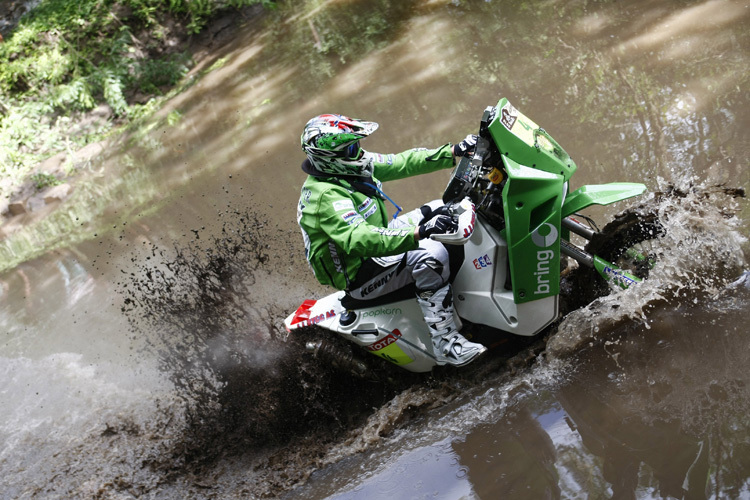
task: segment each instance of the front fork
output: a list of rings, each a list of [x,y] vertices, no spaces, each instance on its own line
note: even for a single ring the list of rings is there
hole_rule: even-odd
[[[596,269],[599,274],[607,281],[612,281],[619,286],[624,289],[628,288],[632,285],[641,281],[639,278],[595,255],[589,253],[568,241],[561,239],[561,252],[577,261],[581,265]],[[594,230],[570,217],[562,218],[562,226],[572,232],[590,241],[596,233]]]

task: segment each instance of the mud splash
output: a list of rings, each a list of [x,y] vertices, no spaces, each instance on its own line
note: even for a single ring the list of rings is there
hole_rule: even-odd
[[[662,304],[689,305],[721,295],[727,284],[742,273],[744,239],[738,231],[732,190],[696,186],[655,197],[638,209],[656,211],[667,226],[659,262],[646,282],[634,289],[613,292],[566,316],[551,335],[495,353],[463,370],[443,370],[421,378],[400,374],[373,382],[346,375],[303,351],[305,341],[323,333],[314,328],[303,330],[293,341],[277,328],[287,311],[254,307],[261,289],[256,277],[264,275],[270,258],[263,243],[269,239],[262,222],[247,214],[231,213],[217,236],[207,239],[196,232],[196,240],[186,248],[150,248],[148,259],[134,255],[133,262],[149,262],[137,272],[127,274],[121,286],[127,315],[134,334],[149,337],[149,351],[157,352],[161,368],[175,387],[172,404],[164,411],[162,449],[147,466],[159,479],[150,482],[178,497],[186,491],[246,493],[253,497],[278,496],[299,486],[316,470],[366,450],[384,449],[408,435],[414,446],[495,419],[524,394],[560,385],[575,353],[590,346],[614,341],[633,328],[651,323],[650,315]],[[123,424],[106,429],[102,435],[123,436],[139,433]]]
[[[689,185],[682,188],[670,186],[633,210],[645,214],[655,214],[667,232],[655,241],[656,265],[650,272],[648,280],[627,290],[612,288],[609,294],[595,300],[586,306],[571,312],[562,321],[547,345],[546,355],[563,357],[594,341],[606,340],[606,333],[624,322],[633,322],[648,328],[650,310],[666,304],[672,307],[688,304],[695,304],[721,293],[724,288],[742,274],[746,265],[743,247],[747,242],[740,229],[741,220],[736,217],[744,191],[721,186]]]
[[[168,460],[150,467],[167,481],[190,482],[190,477],[204,477],[222,458],[231,457],[237,468],[256,471],[239,483],[250,482],[253,495],[272,495],[303,479],[330,444],[364,421],[371,412],[395,395],[400,383],[368,381],[344,375],[326,363],[304,353],[304,342],[318,332],[312,327],[290,341],[278,327],[285,312],[271,307],[256,308],[262,288],[258,281],[270,259],[267,252],[270,229],[250,214],[229,213],[219,235],[208,239],[195,232],[195,239],[185,248],[164,249],[152,246],[147,257],[133,255],[132,262],[149,262],[139,270],[128,273],[120,288],[124,298],[123,312],[128,318],[133,334],[147,337],[149,353],[157,353],[160,368],[172,382],[179,417],[168,433],[178,438],[169,443]],[[203,479],[191,487],[214,488],[220,485]]]
[[[534,359],[543,346],[542,341],[523,342],[502,353],[496,353],[475,366],[458,370],[447,368],[428,375],[413,375],[383,364],[379,358],[364,354],[361,358],[379,378],[374,380],[355,377],[304,351],[305,341],[324,337],[331,341],[331,334],[314,327],[296,330],[293,337],[278,329],[288,311],[277,310],[275,306],[256,308],[262,288],[260,281],[274,257],[266,252],[270,232],[263,222],[245,213],[229,213],[218,235],[207,238],[198,231],[188,247],[168,248],[149,247],[147,256],[133,255],[133,264],[148,263],[135,271],[125,273],[120,289],[132,334],[148,338],[147,357],[156,353],[160,369],[174,386],[170,423],[163,431],[161,462],[147,464],[158,478],[159,487],[178,497],[186,491],[245,492],[254,497],[277,496],[303,483],[313,471],[400,435],[402,430],[434,410],[459,405],[468,389],[495,379],[498,372],[510,378]],[[343,340],[337,348],[352,350]]]

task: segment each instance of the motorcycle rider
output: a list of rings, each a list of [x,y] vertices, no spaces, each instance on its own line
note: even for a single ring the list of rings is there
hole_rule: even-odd
[[[470,342],[459,333],[454,318],[448,252],[442,244],[429,238],[432,234],[443,234],[455,231],[455,223],[447,208],[437,199],[397,218],[401,209],[381,190],[383,182],[454,167],[456,156],[472,155],[476,145],[476,136],[469,136],[456,145],[447,144],[435,149],[418,148],[395,154],[378,154],[363,150],[359,141],[378,129],[378,124],[333,114],[323,114],[308,120],[301,137],[301,145],[307,157],[301,169],[309,175],[302,188],[297,213],[297,221],[302,231],[307,259],[319,283],[345,291],[354,299],[370,299],[382,296],[411,284],[416,286],[418,301],[431,334],[435,356],[440,364],[465,365],[487,350],[480,344]],[[392,202],[398,210],[389,223],[384,200]]]

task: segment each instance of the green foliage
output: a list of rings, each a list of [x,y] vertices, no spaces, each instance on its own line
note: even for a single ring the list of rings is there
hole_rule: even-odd
[[[168,125],[173,126],[180,122],[181,117],[182,119],[182,114],[178,111],[176,110],[172,110],[168,115],[166,120]]]
[[[192,64],[189,55],[168,50],[171,34],[165,21],[172,19],[185,26],[189,33],[198,33],[218,10],[260,3],[269,8],[276,4],[269,0],[42,0],[40,4],[24,17],[0,46],[0,175],[20,176],[36,162],[79,141],[69,138],[71,121],[60,119],[106,104],[112,111],[117,122],[127,121],[132,114],[141,115],[144,107],[133,103],[135,97],[162,95],[181,80]]]
[[[41,190],[47,187],[58,185],[62,183],[59,179],[52,174],[41,172],[43,173],[37,173],[32,175],[31,178],[37,190]]]
[[[168,58],[142,61],[133,67],[133,76],[129,81],[134,88],[143,93],[160,95],[162,93],[161,89],[165,87],[171,87],[178,83],[183,76],[188,72],[190,64],[189,57],[185,54],[178,54]]]

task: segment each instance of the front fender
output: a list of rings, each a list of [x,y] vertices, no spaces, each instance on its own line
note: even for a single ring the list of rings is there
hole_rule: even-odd
[[[598,185],[586,185],[581,187],[567,196],[562,207],[562,217],[564,218],[573,214],[593,204],[606,205],[642,194],[646,189],[646,185],[639,183],[610,183]]]

